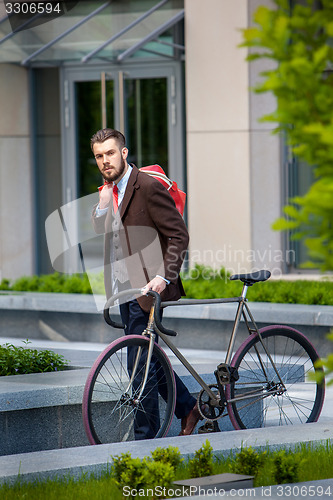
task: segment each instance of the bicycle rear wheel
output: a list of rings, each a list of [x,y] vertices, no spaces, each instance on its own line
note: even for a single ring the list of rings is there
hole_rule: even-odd
[[[137,399],[141,389],[144,376],[149,343],[148,337],[134,335],[128,335],[110,344],[104,352],[96,360],[89,373],[84,390],[82,410],[85,430],[90,443],[95,444],[118,442],[139,439],[162,437],[166,435],[171,423],[175,407],[175,378],[170,362],[162,349],[156,344],[154,345],[148,378],[140,400]],[[139,349],[139,360],[135,376],[131,381],[132,369]]]
[[[270,326],[260,330],[264,344],[274,363],[285,387],[284,389],[269,359],[257,334],[253,334],[240,346],[230,365],[238,369],[239,380],[227,386],[226,391],[229,415],[235,429],[252,428],[298,424],[316,421],[319,417],[323,404],[326,385],[309,379],[309,375],[321,370],[315,366],[318,356],[316,350],[303,334],[292,328],[283,326]]]

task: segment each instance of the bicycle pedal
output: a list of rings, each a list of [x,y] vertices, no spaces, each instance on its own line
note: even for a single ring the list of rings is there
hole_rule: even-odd
[[[218,425],[216,421],[212,422],[210,421],[206,421],[204,425],[203,425],[198,428],[198,434],[211,433],[216,432],[220,432],[219,426]]]

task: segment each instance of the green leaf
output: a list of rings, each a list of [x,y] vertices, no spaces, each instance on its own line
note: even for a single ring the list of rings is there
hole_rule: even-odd
[[[326,31],[328,35],[328,36],[333,37],[333,21],[328,23],[327,23],[326,27]]]
[[[244,42],[241,46],[253,45],[255,42],[259,44],[261,37],[261,31],[257,28],[247,28],[249,29],[244,29],[242,33],[243,33]]]
[[[314,62],[316,65],[317,66],[321,66],[324,64],[325,66],[328,57],[329,51],[330,49],[328,45],[324,45],[320,47],[319,48],[319,49],[314,51],[313,58]]]
[[[266,28],[270,26],[272,15],[272,11],[266,7],[264,6],[259,6],[255,12],[253,17],[254,21],[262,27]]]

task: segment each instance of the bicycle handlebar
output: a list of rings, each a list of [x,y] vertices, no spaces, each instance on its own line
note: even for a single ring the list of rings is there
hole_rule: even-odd
[[[115,302],[118,299],[125,296],[131,298],[135,295],[143,295],[143,289],[129,289],[118,293],[111,297],[106,303],[104,307],[104,318],[107,323],[115,328],[125,329],[125,325],[113,321],[110,316],[109,309]],[[155,301],[154,316],[154,321],[157,328],[160,332],[170,336],[177,336],[176,332],[168,329],[163,326],[160,319],[160,309],[169,305],[181,305],[178,301],[161,304],[161,297],[157,292],[150,290],[145,294],[153,297]],[[231,276],[230,280],[240,279],[246,286],[252,286],[254,283],[267,280],[271,275],[270,271],[266,270],[262,270],[253,273],[236,275]],[[236,297],[227,299],[214,299],[192,300],[183,301],[183,303],[190,304],[198,304],[232,302],[239,302],[245,299],[246,293],[240,297]]]
[[[168,329],[162,325],[160,318],[161,301],[161,297],[160,296],[157,292],[151,290],[146,293],[151,296],[155,299],[154,318],[155,324],[158,330],[166,335],[171,336],[177,336],[177,332],[176,332],[172,330]]]
[[[130,298],[134,295],[138,294],[142,295],[142,289],[128,289],[130,290],[126,290],[119,292],[111,297],[105,304],[103,313],[106,323],[115,328],[121,329],[125,329],[126,326],[121,323],[116,322],[111,318],[109,310],[119,298],[126,297]]]
[[[117,323],[111,318],[109,310],[119,298],[126,297],[131,298],[136,294],[142,295],[142,289],[129,289],[118,293],[112,296],[106,303],[104,307],[104,312],[103,312],[106,323],[115,328],[121,329],[125,329],[126,326],[121,323]],[[154,314],[154,318],[155,324],[158,330],[163,333],[170,336],[176,336],[177,334],[175,331],[165,328],[162,324],[160,320],[161,298],[157,292],[151,290],[145,295],[153,296],[155,303]]]

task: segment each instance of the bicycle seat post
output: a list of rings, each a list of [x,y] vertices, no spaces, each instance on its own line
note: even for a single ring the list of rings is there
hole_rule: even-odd
[[[246,298],[248,287],[249,285],[245,282],[244,281],[242,292],[240,297],[236,315],[229,343],[225,360],[226,365],[230,364],[232,353],[239,324],[243,311],[245,300],[246,302]]]
[[[248,285],[245,283],[244,283],[241,296],[245,301],[246,298],[248,288]]]

